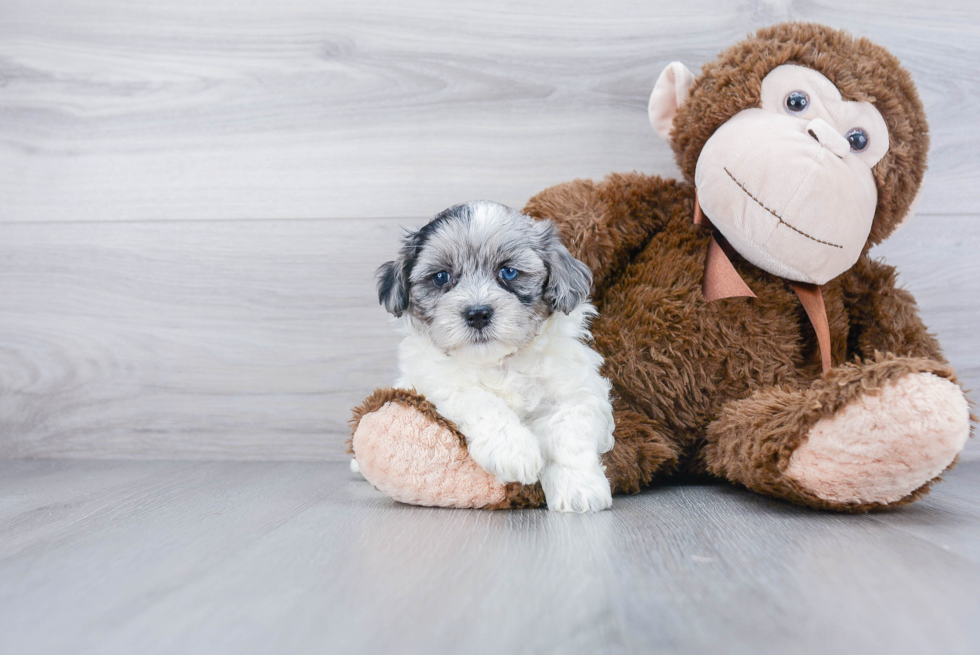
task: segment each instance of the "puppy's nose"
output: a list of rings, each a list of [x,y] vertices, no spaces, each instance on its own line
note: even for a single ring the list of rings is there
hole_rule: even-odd
[[[492,316],[493,311],[490,306],[483,305],[481,306],[473,306],[467,309],[465,313],[465,317],[469,326],[477,329],[481,329],[488,325]]]

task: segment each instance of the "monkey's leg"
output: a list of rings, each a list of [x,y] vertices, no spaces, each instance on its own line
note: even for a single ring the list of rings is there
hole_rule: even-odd
[[[504,505],[521,485],[503,485],[476,464],[467,451],[464,438],[454,424],[438,414],[434,406],[419,394],[404,389],[379,389],[354,410],[352,438],[349,443],[349,452],[355,456],[359,472],[379,490],[395,500],[411,505],[467,508],[490,508]],[[539,505],[545,500],[542,492]]]
[[[709,471],[755,491],[817,508],[859,512],[910,503],[925,493],[932,482],[953,463],[970,433],[970,415],[966,399],[950,368],[928,359],[881,356],[872,361],[836,367],[806,389],[794,390],[771,388],[760,390],[747,398],[727,403],[716,421],[709,426],[703,457]]]
[[[659,430],[648,417],[632,409],[620,399],[613,402],[615,424],[615,447],[603,456],[603,463],[613,494],[632,494],[651,484],[654,479],[671,474],[677,469],[682,451],[680,446],[665,436],[666,432]]]
[[[361,474],[379,490],[399,502],[417,505],[466,508],[507,509],[545,506],[545,498],[540,485],[501,484],[491,475],[481,469],[467,453],[464,437],[452,422],[440,416],[433,405],[417,393],[399,389],[380,389],[354,410],[353,433],[349,451],[355,455]],[[680,450],[644,417],[618,401],[614,406],[616,445],[602,458],[613,493],[636,493],[660,473],[668,473],[676,467]]]

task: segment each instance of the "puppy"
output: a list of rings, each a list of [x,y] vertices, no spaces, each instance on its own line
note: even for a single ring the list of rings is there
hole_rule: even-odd
[[[406,236],[398,258],[381,266],[378,272],[379,301],[400,321],[406,335],[399,348],[400,378],[395,386],[414,389],[432,401],[442,415],[455,422],[466,438],[471,457],[502,482],[530,484],[540,479],[550,510],[582,512],[602,510],[612,505],[611,492],[599,455],[613,448],[613,423],[609,382],[598,373],[604,359],[584,343],[592,338],[587,327],[597,311],[586,300],[593,280],[590,270],[568,252],[550,221],[536,221],[508,207],[488,201],[466,203],[447,209],[419,230]]]

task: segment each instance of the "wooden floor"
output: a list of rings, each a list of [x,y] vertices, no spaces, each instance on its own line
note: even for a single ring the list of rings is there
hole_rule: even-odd
[[[818,513],[722,485],[671,486],[615,500],[614,510],[591,516],[558,515],[542,511],[486,512],[416,508],[395,504],[337,463],[153,462],[0,462],[0,652],[11,653],[468,653],[980,653],[980,459],[963,462],[930,496],[911,508],[866,517]]]

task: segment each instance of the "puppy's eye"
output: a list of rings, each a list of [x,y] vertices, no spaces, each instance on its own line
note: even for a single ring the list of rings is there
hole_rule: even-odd
[[[785,103],[785,107],[788,112],[796,114],[802,113],[809,107],[809,97],[804,91],[793,91],[786,96]]]
[[[506,281],[512,281],[517,277],[520,272],[515,269],[510,267],[504,267],[499,270],[498,274],[500,278]]]
[[[446,271],[440,271],[433,276],[433,283],[438,287],[442,287],[448,284],[451,280],[450,274]]]
[[[870,138],[864,130],[860,128],[856,128],[849,131],[846,135],[848,141],[852,152],[863,152],[869,146]]]

